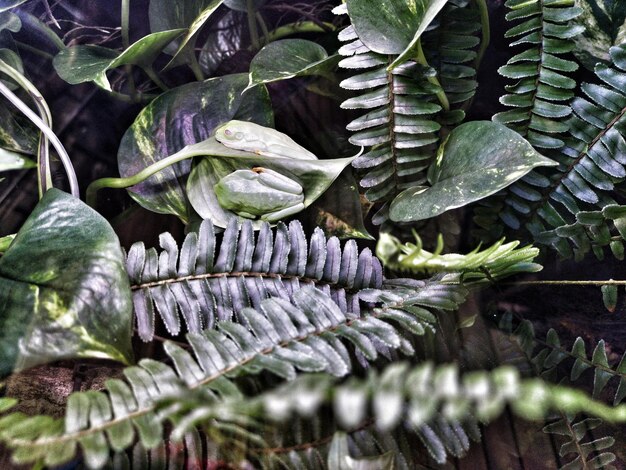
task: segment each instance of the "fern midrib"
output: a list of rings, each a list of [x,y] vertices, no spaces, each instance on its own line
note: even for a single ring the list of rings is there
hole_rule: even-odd
[[[581,440],[576,439],[576,432],[572,425],[571,421],[563,412],[559,412],[562,418],[565,422],[568,429],[570,433],[569,437],[571,437],[575,444],[576,452],[581,459],[582,470],[592,470],[588,465],[587,459],[585,455],[585,451],[580,443]],[[571,451],[568,453],[572,453]]]
[[[398,175],[398,170],[396,144],[395,121],[395,100],[394,85],[395,81],[394,74],[388,70],[387,73],[388,89],[388,93],[390,105],[390,118],[389,125],[390,143],[392,155],[393,177],[394,192],[386,199],[391,201],[398,193],[399,180]],[[388,64],[391,65],[394,60],[394,56],[388,56]]]
[[[197,280],[221,278],[236,277],[240,277],[253,278],[251,277],[276,279],[297,280],[306,284],[323,285],[327,285],[338,288],[350,293],[358,292],[361,289],[355,288],[349,288],[337,282],[324,281],[318,279],[295,275],[287,275],[275,273],[265,273],[242,271],[236,272],[212,273],[194,274],[186,276],[169,278],[150,282],[132,285],[131,290],[138,290],[146,288],[152,288],[165,285]]]
[[[83,430],[70,434],[63,434],[57,438],[52,438],[38,439],[34,441],[30,441],[22,439],[6,439],[10,446],[17,447],[48,445],[67,442],[77,441],[83,437],[104,431],[116,425],[145,415],[154,411],[158,403],[159,399],[157,397],[156,401],[148,405],[143,409],[137,410],[126,415],[120,418],[115,418],[100,425]],[[206,385],[249,363],[258,357],[269,354],[277,348],[286,346],[292,343],[301,342],[310,337],[319,336],[336,330],[342,326],[349,326],[356,321],[364,317],[360,317],[355,319],[348,319],[344,322],[326,329],[302,336],[296,337],[260,351],[253,355],[219,371],[219,372],[206,377],[192,385],[187,385],[177,372],[177,376],[188,390],[193,390]],[[378,312],[372,312],[367,315],[369,317],[378,318],[382,316],[387,309],[397,307],[396,303],[386,306],[380,307]]]
[[[621,110],[621,112],[605,126],[584,150],[580,152],[573,162],[569,164],[565,170],[559,174],[543,192],[541,200],[534,205],[526,217],[530,219],[534,217],[539,209],[543,207],[549,200],[550,196],[568,175],[572,172],[582,159],[588,155],[589,150],[593,148],[606,134],[614,125],[626,115],[626,107]]]
[[[539,30],[540,37],[539,48],[539,59],[537,67],[537,75],[533,89],[531,101],[532,105],[529,109],[528,114],[528,119],[525,123],[523,136],[526,138],[530,130],[530,124],[534,112],[535,104],[537,99],[538,87],[539,86],[541,73],[543,69],[543,57],[544,41],[545,37],[544,32],[544,0],[539,0],[541,21],[541,27]]]

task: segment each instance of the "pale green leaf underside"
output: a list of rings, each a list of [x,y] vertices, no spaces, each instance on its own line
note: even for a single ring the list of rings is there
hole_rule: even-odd
[[[434,217],[448,210],[460,207],[484,198],[497,192],[522,177],[535,167],[542,166],[553,166],[557,163],[540,155],[523,137],[502,125],[486,121],[477,121],[464,124],[456,128],[439,148],[437,158],[429,176],[432,187],[421,186],[405,190],[392,202],[390,210],[391,219],[398,222],[416,221]]]

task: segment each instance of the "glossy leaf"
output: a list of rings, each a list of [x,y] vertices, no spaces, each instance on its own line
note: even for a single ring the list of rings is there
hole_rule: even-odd
[[[187,186],[189,199],[193,207],[202,218],[209,219],[216,225],[225,228],[232,217],[237,217],[234,213],[223,209],[220,205],[215,194],[214,187],[221,178],[239,169],[250,169],[254,167],[261,167],[271,169],[296,181],[304,188],[304,208],[308,206],[321,196],[346,166],[350,164],[353,158],[349,158],[326,160],[309,160],[261,156],[251,152],[240,151],[226,147],[212,137],[202,142],[188,147],[180,151],[197,156],[207,156],[191,172]],[[256,221],[256,228],[260,227],[261,221]]]
[[[389,68],[405,61],[412,52],[422,34],[438,13],[445,5],[448,0],[391,0],[383,2],[376,0],[347,0],[347,7],[351,22],[360,40],[371,50],[378,53],[400,55]]]
[[[0,148],[0,172],[11,170],[26,169],[36,167],[36,163],[31,160],[26,158],[18,153],[12,152],[2,148]]]
[[[405,222],[421,220],[436,216],[448,210],[463,206],[491,195],[506,187],[538,166],[555,166],[555,162],[541,155],[524,139],[515,132],[501,125],[487,121],[475,121],[458,126],[439,148],[436,160],[429,171],[429,179],[431,187],[422,186],[408,189],[399,194],[391,204],[390,213],[391,219],[398,222]]]
[[[247,84],[247,74],[233,74],[200,82],[184,85],[161,95],[144,108],[123,137],[118,154],[119,173],[124,177],[134,175],[151,164],[177,152],[184,147],[207,139],[217,126],[232,119],[252,121],[262,125],[272,125],[273,117],[267,91],[262,85],[242,94]],[[188,221],[186,190],[186,179],[191,169],[191,161],[188,160],[169,167],[141,183],[129,188],[129,193],[143,207],[156,212],[176,215],[184,221]]]
[[[20,230],[8,249],[0,259],[0,373],[8,374],[15,366],[19,369],[63,358],[91,357],[112,359],[128,363],[131,359],[132,305],[128,277],[125,271],[123,255],[117,237],[106,220],[79,200],[56,189],[51,189],[44,196]]]
[[[264,83],[269,83],[301,76],[314,75],[323,75],[335,68],[341,57],[334,55],[329,57],[324,48],[314,42],[301,39],[286,39],[272,42],[260,50],[250,63],[250,78],[249,87]]]
[[[609,48],[622,43],[626,40],[626,3],[618,0],[576,0],[576,6],[582,9],[582,13],[574,22],[585,27],[585,32],[574,39],[576,46],[573,52],[580,61],[590,70],[594,70],[596,62],[609,62]]]
[[[131,45],[124,51],[120,53],[107,48],[93,45],[82,45],[69,47],[60,51],[55,57],[53,61],[54,68],[62,79],[71,84],[75,84],[92,81],[102,88],[110,91],[111,87],[105,71],[124,65],[137,65],[141,67],[150,67],[156,58],[170,42],[185,31],[181,29],[175,29],[147,35]]]

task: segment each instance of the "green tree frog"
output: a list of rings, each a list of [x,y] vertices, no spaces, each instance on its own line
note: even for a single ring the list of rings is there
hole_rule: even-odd
[[[266,127],[250,122],[232,120],[217,128],[215,135],[216,140],[228,147],[234,149],[252,152],[262,156],[299,159],[318,160],[315,155],[298,144],[286,135],[271,128]]]
[[[251,170],[237,170],[220,179],[214,188],[219,203],[222,208],[229,210],[244,218],[259,219],[269,222],[274,222],[304,210],[304,195],[302,186],[292,179],[275,171],[260,167],[256,167]]]

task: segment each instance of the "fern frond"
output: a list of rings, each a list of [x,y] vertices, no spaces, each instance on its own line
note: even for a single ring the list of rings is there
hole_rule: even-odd
[[[564,137],[564,144],[558,152],[549,153],[551,157],[561,163],[551,175],[546,176],[538,171],[533,171],[519,182],[512,185],[503,206],[496,203],[491,210],[492,217],[499,217],[510,229],[518,230],[523,224],[537,242],[553,247],[564,257],[581,257],[591,249],[599,256],[602,252],[602,248],[623,237],[625,208],[616,202],[614,189],[626,179],[626,128],[626,95],[624,91],[626,83],[626,44],[611,49],[611,55],[615,68],[602,64],[596,66],[596,75],[606,85],[583,84],[582,88],[589,100],[578,97],[572,103],[574,113],[569,120],[569,136]],[[489,210],[483,210],[475,220],[481,226],[488,229],[495,219],[489,217]]]
[[[359,253],[355,240],[349,240],[342,249],[336,236],[327,240],[320,228],[315,230],[308,244],[300,223],[294,220],[287,226],[280,222],[273,232],[268,224],[264,224],[256,236],[249,221],[245,221],[240,228],[234,221],[228,226],[219,245],[210,221],[203,221],[198,233],[193,232],[187,235],[180,249],[169,232],[160,235],[161,252],[146,248],[141,242],[133,244],[128,253],[127,268],[131,283],[139,336],[145,341],[152,340],[155,324],[155,308],[170,333],[176,336],[181,330],[180,312],[188,331],[195,332],[214,327],[216,321],[235,318],[242,309],[248,307],[258,308],[261,301],[271,296],[287,299],[303,285],[314,284],[329,294],[343,310],[359,314],[360,306],[357,293],[363,289],[382,288],[383,278],[381,264],[367,248]]]
[[[615,439],[610,436],[601,437],[590,441],[585,439],[590,431],[597,428],[602,424],[602,420],[595,418],[588,418],[575,421],[575,419],[566,416],[558,420],[545,426],[542,430],[546,433],[565,436],[568,440],[560,446],[559,454],[562,458],[566,458],[568,462],[559,468],[562,470],[569,470],[577,468],[594,469],[615,469],[615,467],[608,465],[616,460],[616,455],[611,452],[601,452],[615,445]],[[571,454],[574,454],[574,459],[571,458]],[[590,454],[598,453],[594,455]]]
[[[339,63],[340,67],[355,71],[355,75],[341,82],[341,87],[362,93],[343,102],[341,107],[345,109],[363,109],[367,113],[348,124],[347,129],[355,133],[349,139],[352,144],[367,147],[366,151],[351,164],[362,172],[360,183],[366,190],[365,195],[370,202],[388,203],[402,190],[426,181],[425,173],[438,140],[438,132],[441,126],[435,119],[436,114],[443,109],[436,101],[435,94],[442,90],[427,79],[437,72],[433,69],[425,67],[411,60],[388,72],[387,68],[397,57],[378,54],[368,49],[359,38],[354,28],[350,25],[339,34],[339,39],[347,43],[339,49],[339,53],[346,57]],[[372,220],[379,225],[386,220],[388,207],[386,203]]]
[[[453,253],[449,254],[440,254],[443,250],[443,237],[440,233],[434,253],[423,249],[421,238],[414,232],[416,243],[402,243],[395,237],[387,233],[381,232],[377,246],[377,255],[385,266],[395,271],[417,274],[431,274],[441,272],[457,272],[461,273],[463,281],[473,283],[499,280],[508,276],[524,272],[536,272],[542,269],[541,265],[532,262],[539,253],[538,249],[531,247],[518,248],[518,240],[504,244],[504,238],[490,247],[480,251],[480,246],[465,255]]]
[[[545,379],[556,380],[557,367],[567,365],[564,361],[569,360],[567,367],[570,381],[574,382],[579,379],[584,371],[593,370],[594,375],[592,397],[598,398],[611,379],[615,379],[616,390],[612,403],[616,406],[622,402],[626,396],[626,352],[618,363],[609,365],[605,343],[602,339],[596,344],[590,357],[588,356],[586,343],[581,337],[577,338],[570,349],[563,347],[557,333],[553,328],[549,330],[544,341],[537,339],[531,322],[525,320],[515,329],[514,336],[531,362],[538,370]]]
[[[577,83],[566,75],[579,67],[576,63],[558,56],[571,52],[575,47],[573,38],[584,31],[584,27],[568,23],[581,14],[582,10],[574,5],[574,0],[559,1],[523,0],[509,0],[504,4],[512,10],[506,16],[508,21],[517,21],[516,25],[509,29],[505,36],[516,39],[510,46],[526,45],[525,50],[511,58],[506,65],[499,69],[500,75],[519,81],[505,88],[509,93],[501,98],[502,103],[515,109],[496,114],[493,120],[507,125],[521,134],[535,147],[553,149],[560,148],[565,144],[560,136],[568,130],[568,124],[564,121],[572,114],[569,104]]]
[[[163,346],[173,367],[151,359],[143,359],[137,366],[124,369],[125,381],[114,379],[106,382],[107,393],[93,391],[73,394],[68,401],[65,422],[46,417],[44,429],[36,429],[37,422],[20,415],[0,420],[0,437],[5,436],[16,448],[22,445],[21,422],[35,441],[30,451],[17,451],[17,458],[26,461],[43,460],[49,465],[71,459],[79,445],[90,466],[98,468],[107,461],[110,449],[118,451],[131,446],[137,434],[144,448],[151,449],[162,441],[167,418],[179,428],[189,421],[215,421],[231,433],[233,425],[247,427],[255,424],[253,419],[244,412],[249,409],[242,394],[228,378],[268,371],[282,378],[293,379],[297,371],[323,371],[337,377],[347,375],[352,369],[351,355],[344,343],[353,345],[356,357],[362,362],[373,361],[381,354],[388,356],[392,350],[413,355],[413,346],[403,335],[402,329],[421,335],[435,318],[427,308],[456,308],[466,293],[462,287],[443,285],[433,280],[427,282],[399,279],[386,290],[369,289],[361,292],[369,306],[366,314],[344,313],[331,298],[313,286],[306,286],[293,293],[292,302],[278,298],[261,300],[259,309],[243,308],[238,318],[241,324],[226,320],[218,322],[216,328],[188,334],[189,350],[167,340]],[[167,413],[156,406],[167,397],[179,398],[195,391],[201,395],[203,406],[197,409],[195,404],[189,408],[184,420],[176,414],[184,412],[181,404],[174,404]],[[232,410],[224,404],[238,399],[245,401]],[[214,403],[216,408],[206,409]]]
[[[421,40],[428,62],[437,72],[441,85],[450,104],[450,109],[460,111],[475,95],[478,84],[476,80],[476,64],[477,54],[475,50],[481,40],[477,34],[481,29],[481,25],[478,11],[473,8],[473,2],[469,0],[449,0],[446,5],[438,16],[438,20],[431,29],[423,34]],[[461,121],[464,117],[462,113],[452,113]],[[450,114],[445,120],[450,120]]]

